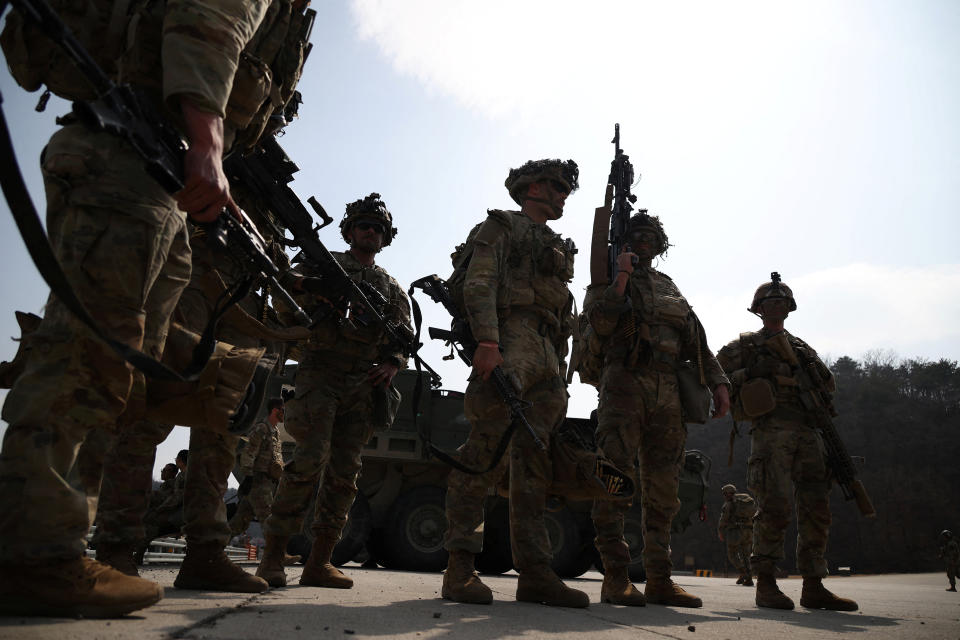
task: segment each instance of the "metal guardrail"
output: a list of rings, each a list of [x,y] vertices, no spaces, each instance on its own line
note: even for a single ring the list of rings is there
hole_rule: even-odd
[[[144,564],[153,563],[181,563],[185,557],[186,542],[178,538],[165,537],[153,540],[143,558]],[[250,549],[241,547],[226,546],[224,550],[228,558],[236,562],[258,562],[257,548]],[[89,557],[96,558],[96,550],[88,547],[85,554]],[[89,545],[96,527],[92,526],[86,538]]]

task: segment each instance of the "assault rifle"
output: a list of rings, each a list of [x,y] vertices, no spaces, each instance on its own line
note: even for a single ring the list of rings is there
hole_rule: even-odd
[[[265,136],[253,151],[246,155],[234,154],[224,160],[224,170],[230,182],[250,191],[278,220],[283,228],[290,232],[292,240],[283,240],[285,245],[301,249],[300,258],[319,270],[330,309],[341,317],[362,325],[380,324],[391,340],[406,354],[415,358],[431,375],[431,386],[436,387],[440,385],[440,375],[417,355],[420,345],[410,328],[386,318],[385,312],[388,302],[380,292],[368,282],[357,282],[351,278],[319,238],[318,231],[334,221],[312,195],[307,202],[324,221],[323,225],[315,225],[313,217],[289,185],[299,168],[287,155],[273,136]],[[277,229],[277,237],[284,238],[283,229]]]
[[[95,101],[74,101],[72,107],[72,116],[93,131],[103,131],[124,139],[143,158],[145,171],[172,195],[184,187],[183,160],[186,148],[179,134],[157,111],[145,96],[129,85],[118,85],[103,71],[52,9],[42,0],[10,0],[14,6],[35,23],[51,40],[60,44],[83,76],[89,80],[97,96]],[[264,240],[248,217],[242,214],[238,218],[224,210],[214,222],[204,226],[208,236],[227,246],[251,274],[268,282],[274,294],[286,303],[301,323],[310,325],[310,319],[278,281],[282,273],[269,257]]]
[[[607,280],[612,281],[617,275],[617,258],[628,243],[628,229],[631,212],[637,196],[631,193],[631,189],[634,182],[634,169],[627,155],[620,149],[620,132],[618,122],[615,126],[615,134],[612,142],[615,146],[615,156],[612,162],[608,182],[613,188],[612,212],[610,218],[610,223],[608,243],[608,273]]]
[[[434,274],[419,279],[411,284],[410,290],[419,289],[435,302],[441,304],[452,317],[451,331],[431,327],[427,330],[431,338],[444,340],[455,348],[462,361],[470,367],[478,344],[473,335],[468,322],[452,299],[446,282]],[[507,378],[501,367],[496,366],[491,375],[495,388],[503,401],[508,407],[512,418],[510,434],[518,423],[526,429],[538,447],[545,452],[546,447],[526,418],[523,412],[532,405],[518,396],[512,384]],[[495,454],[491,469],[499,460],[499,456]],[[510,439],[505,435],[501,443],[505,449],[505,442]]]
[[[839,485],[846,500],[855,500],[860,513],[867,518],[876,517],[876,512],[862,482],[856,477],[857,472],[852,459],[838,433],[832,419],[835,414],[828,394],[824,391],[820,374],[814,362],[801,362],[787,338],[785,333],[781,332],[768,340],[768,344],[782,357],[787,361],[798,384],[802,405],[815,415],[816,427],[820,434],[825,448],[826,465]]]

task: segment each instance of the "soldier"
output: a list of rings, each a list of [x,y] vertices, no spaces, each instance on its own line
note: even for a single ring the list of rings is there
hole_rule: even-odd
[[[547,445],[566,415],[567,396],[563,380],[567,340],[572,328],[572,297],[567,286],[573,276],[574,248],[545,224],[561,217],[566,197],[578,187],[578,166],[571,160],[533,160],[510,172],[504,184],[521,211],[492,210],[473,236],[473,246],[463,285],[463,299],[472,334],[478,343],[463,408],[472,428],[459,453],[462,464],[475,468],[487,465],[511,421],[510,411],[499,396],[490,377],[494,368],[501,365],[520,398],[533,404],[526,416],[539,438]],[[536,446],[531,434],[521,427],[512,436],[508,463],[504,459],[494,471],[472,476],[453,468],[448,478],[446,501],[447,530],[444,545],[450,555],[442,586],[442,597],[459,602],[490,604],[493,594],[474,572],[474,556],[481,551],[483,532],[483,503],[488,491],[509,467],[511,549],[519,576],[516,600],[557,606],[588,607],[588,595],[565,586],[551,568],[552,552],[544,522],[545,498],[552,474],[550,455]]]
[[[721,490],[725,500],[718,524],[718,538],[726,543],[729,560],[738,571],[739,575],[736,585],[753,586],[750,558],[753,539],[753,521],[756,514],[756,503],[750,495],[745,493],[736,493],[736,487],[731,484],[723,485]]]
[[[155,508],[164,502],[174,492],[174,482],[179,470],[177,464],[173,463],[168,463],[161,471],[161,486],[155,489],[151,497],[151,508]]]
[[[944,560],[948,579],[950,586],[945,590],[956,592],[956,579],[960,574],[960,546],[950,530],[943,530],[940,535],[940,548],[938,556]]]
[[[168,115],[189,143],[184,162],[185,188],[172,197],[144,169],[144,162],[127,141],[105,132],[94,132],[71,120],[51,138],[41,159],[47,198],[47,227],[54,252],[80,300],[112,337],[155,356],[162,354],[170,315],[190,274],[185,212],[198,222],[213,221],[225,206],[235,210],[220,159],[232,127],[224,124],[228,97],[242,49],[264,16],[268,1],[226,2],[219,0],[172,0],[162,5],[145,5],[136,33],[148,35],[131,43],[122,55],[125,80],[154,98],[155,109]],[[123,574],[84,556],[84,537],[89,526],[86,499],[64,482],[86,433],[95,428],[113,429],[127,402],[134,376],[128,365],[51,294],[41,326],[31,338],[27,364],[6,399],[2,417],[9,423],[0,457],[0,513],[16,515],[0,519],[0,614],[111,617],[149,606],[163,597],[160,585]],[[94,45],[113,46],[104,28],[93,27]],[[98,1],[90,16],[110,16],[112,3]],[[79,76],[71,63],[60,57],[67,78]]]
[[[390,338],[383,325],[371,322],[365,326],[354,320],[345,321],[319,296],[302,303],[315,318],[319,310],[328,309],[329,313],[315,325],[310,339],[303,344],[294,397],[287,402],[286,431],[297,441],[292,461],[284,469],[269,517],[264,525],[266,548],[256,574],[273,586],[286,586],[283,557],[289,538],[300,531],[310,500],[317,496],[312,528],[315,540],[299,581],[301,585],[351,589],[353,581],[330,563],[331,555],[345,525],[347,515],[358,491],[356,481],[361,468],[361,450],[377,429],[387,428],[392,422],[400,399],[391,382],[408,358],[403,347]],[[409,303],[400,285],[383,268],[375,264],[376,255],[397,236],[392,216],[377,192],[347,205],[340,229],[349,251],[332,253],[352,280],[374,288],[387,302],[383,314],[385,322],[410,333]],[[302,267],[305,276],[310,277],[320,274],[307,262]]]
[[[278,424],[284,420],[284,407],[282,398],[271,398],[268,403],[269,414],[266,421],[259,422],[248,436],[248,440],[239,457],[239,465],[245,476],[244,484],[250,484],[239,503],[236,511],[229,523],[231,534],[235,536],[245,532],[254,516],[262,523],[266,521],[273,501],[278,482],[283,470],[283,462]]]
[[[143,558],[152,541],[160,536],[174,534],[179,538],[184,522],[184,501],[186,470],[189,458],[189,451],[185,449],[177,453],[175,465],[166,465],[165,469],[172,466],[175,476],[162,500],[158,500],[160,492],[155,492],[151,497],[149,507],[143,518],[144,535],[142,542],[137,549],[134,558],[135,565],[143,564]],[[98,547],[98,560],[131,575],[137,574],[124,571],[125,567],[119,565],[110,545],[107,541],[102,548]],[[94,546],[98,544],[96,532],[93,541]],[[101,524],[98,530],[110,528]],[[109,521],[108,510],[103,510]],[[100,539],[108,540],[107,536]],[[105,476],[110,477],[106,471]]]
[[[798,519],[797,564],[803,579],[801,605],[805,607],[849,611],[857,610],[857,602],[835,596],[822,585],[822,578],[828,575],[825,553],[831,516],[829,509],[830,481],[813,415],[803,404],[784,349],[792,349],[799,360],[816,373],[824,392],[832,392],[835,388],[833,375],[810,346],[784,329],[784,320],[797,306],[790,288],[781,282],[778,273],[773,273],[771,281],[758,286],[749,310],[763,320],[761,331],[743,333],[719,351],[718,360],[732,378],[736,415],[751,421],[751,453],[748,463],[748,487],[758,499],[759,510],[755,520],[752,566],[757,575],[756,604],[761,607],[793,610],[794,602],[778,588],[775,578],[776,563],[784,557],[784,537],[790,518],[790,496],[795,498]]]
[[[643,210],[629,218],[629,249],[617,257],[618,272],[610,285],[590,285],[584,307],[594,332],[605,341],[598,413],[598,445],[617,467],[636,476],[639,470],[644,545],[643,560],[647,576],[645,592],[641,594],[631,583],[627,572],[631,554],[624,538],[624,515],[631,505],[631,500],[595,501],[592,516],[597,533],[596,542],[605,571],[601,597],[604,602],[642,607],[646,602],[671,606],[700,607],[703,603],[671,580],[670,538],[672,521],[680,506],[677,494],[687,432],[680,400],[677,372],[683,362],[702,363],[701,377],[712,390],[716,417],[724,416],[729,406],[727,379],[707,347],[706,336],[697,316],[671,279],[651,266],[653,259],[665,253],[670,244],[659,219]]]

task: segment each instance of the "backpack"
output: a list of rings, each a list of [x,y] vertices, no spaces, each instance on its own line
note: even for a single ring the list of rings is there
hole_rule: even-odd
[[[592,285],[588,287],[583,306],[584,311],[580,312],[576,319],[570,363],[567,378],[568,385],[572,380],[573,372],[577,372],[582,383],[587,384],[599,389],[604,360],[604,340],[592,329],[586,310],[592,306],[598,296],[602,296],[606,285]]]
[[[739,522],[746,521],[752,521],[757,511],[755,500],[747,494],[736,493],[733,500],[735,520]]]

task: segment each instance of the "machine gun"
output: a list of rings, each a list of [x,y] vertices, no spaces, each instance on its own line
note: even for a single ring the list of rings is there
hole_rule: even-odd
[[[285,245],[300,249],[300,258],[321,273],[320,278],[330,309],[344,319],[363,325],[374,323],[382,326],[389,337],[404,353],[416,359],[430,374],[432,388],[440,385],[440,375],[417,355],[420,345],[413,333],[403,324],[389,320],[384,312],[388,302],[378,290],[368,282],[357,282],[350,278],[342,266],[319,239],[318,231],[334,221],[312,195],[307,202],[324,221],[323,225],[315,225],[313,217],[289,185],[299,168],[287,155],[273,136],[265,136],[251,153],[231,155],[224,160],[224,171],[231,182],[247,190],[276,217],[283,229],[277,229],[277,237],[284,238],[283,228],[290,232],[293,240],[284,240]]]
[[[462,361],[470,367],[478,345],[471,331],[467,320],[457,306],[450,294],[447,282],[435,275],[430,275],[414,281],[410,287],[410,293],[415,289],[421,289],[429,298],[443,306],[452,317],[451,330],[444,330],[431,327],[428,331],[431,338],[444,340],[454,348]],[[483,473],[494,468],[502,455],[510,436],[518,424],[524,427],[541,450],[546,451],[546,447],[526,418],[524,412],[532,404],[521,399],[501,367],[496,366],[491,375],[495,387],[502,400],[509,408],[511,416],[511,425],[498,447],[491,465],[483,471],[476,471],[463,468],[459,463],[455,466],[469,473]],[[451,463],[442,457],[446,462]]]
[[[846,500],[854,499],[860,512],[864,517],[871,518],[876,517],[876,512],[862,482],[856,477],[857,473],[854,463],[837,431],[832,418],[835,414],[828,394],[823,390],[822,379],[814,361],[802,362],[789,342],[785,333],[781,332],[767,340],[767,344],[791,366],[793,376],[799,386],[801,404],[815,415],[816,427],[821,436],[825,450],[826,465],[839,485]]]
[[[615,126],[615,134],[612,142],[615,146],[615,156],[611,164],[611,169],[608,179],[608,185],[613,186],[612,211],[610,217],[607,264],[608,269],[607,282],[612,281],[617,273],[617,260],[619,255],[628,244],[628,229],[631,212],[637,196],[631,193],[631,189],[634,183],[634,169],[628,157],[620,147],[620,132],[618,122]]]

